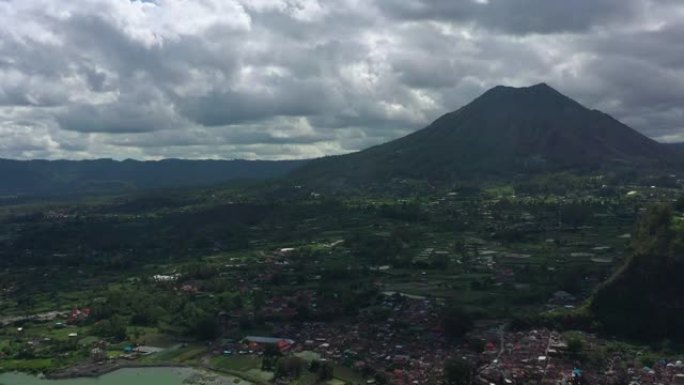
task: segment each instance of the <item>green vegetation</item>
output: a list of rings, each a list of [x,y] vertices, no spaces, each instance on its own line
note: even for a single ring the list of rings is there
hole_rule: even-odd
[[[475,369],[472,364],[462,359],[455,358],[446,362],[445,367],[445,383],[449,385],[468,385],[473,383],[473,379],[475,375]]]
[[[684,332],[681,327],[684,321],[684,307],[681,300],[681,277],[684,272],[684,228],[679,220],[675,220],[670,207],[666,205],[657,205],[652,207],[643,215],[636,228],[632,242],[632,254],[623,267],[604,285],[600,288],[592,300],[591,309],[606,331],[646,341],[658,341],[666,338],[678,341],[684,341]]]

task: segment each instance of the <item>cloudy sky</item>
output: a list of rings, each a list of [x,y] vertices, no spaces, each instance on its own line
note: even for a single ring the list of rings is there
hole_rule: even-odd
[[[590,107],[604,110],[646,135],[662,141],[684,140],[684,0],[158,0],[154,1],[104,0],[0,0],[0,158],[91,158],[98,157],[154,159],[167,157],[276,159],[312,157],[349,152],[404,135],[457,108],[496,84],[519,86],[545,82]]]

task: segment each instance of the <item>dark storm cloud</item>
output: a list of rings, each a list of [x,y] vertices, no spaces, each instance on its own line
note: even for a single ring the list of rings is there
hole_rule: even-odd
[[[631,0],[549,0],[545,1],[535,0],[412,0],[406,1],[378,0],[380,7],[389,15],[405,20],[436,20],[472,23],[487,28],[515,34],[570,32],[583,32],[599,24],[625,21],[635,16],[641,8],[640,2]]]
[[[277,116],[308,116],[327,111],[332,103],[330,99],[335,98],[324,84],[313,82],[293,82],[287,77],[268,83],[268,88],[260,92],[236,92],[232,91],[220,92],[214,92],[197,97],[178,98],[177,103],[179,110],[183,115],[204,126],[211,126],[232,125],[241,123],[261,120],[268,117]]]
[[[146,132],[174,128],[175,121],[173,117],[168,111],[164,111],[165,106],[146,104],[135,104],[109,103],[96,106],[86,105],[71,106],[65,113],[56,115],[56,120],[64,130],[76,131],[84,133],[127,133]]]
[[[468,102],[488,88],[498,84],[521,86],[545,81],[591,108],[600,108],[650,136],[668,141],[683,140],[684,94],[684,3],[672,0],[400,0],[340,0],[333,2],[310,0],[162,0],[152,1],[84,0],[77,2],[55,2],[51,0],[0,1],[0,153],[0,157],[87,157],[144,158],[149,157],[302,158],[353,151],[401,136]]]
[[[232,145],[248,145],[256,143],[268,145],[296,144],[313,144],[336,139],[329,133],[321,133],[312,131],[302,130],[296,124],[300,122],[277,121],[271,123],[273,130],[269,132],[256,129],[252,126],[235,126],[218,131],[211,128],[200,127],[186,131],[182,135],[168,130],[132,136],[117,136],[109,143],[124,146],[147,147],[170,146],[174,147],[215,145],[221,143]]]

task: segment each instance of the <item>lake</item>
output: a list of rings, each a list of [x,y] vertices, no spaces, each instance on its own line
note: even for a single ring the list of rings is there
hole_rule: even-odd
[[[96,378],[82,378],[50,380],[22,373],[8,373],[0,374],[0,385],[123,385],[242,385],[252,385],[248,382],[226,375],[222,375],[190,368],[174,368],[149,367],[145,368],[130,368],[120,369]]]

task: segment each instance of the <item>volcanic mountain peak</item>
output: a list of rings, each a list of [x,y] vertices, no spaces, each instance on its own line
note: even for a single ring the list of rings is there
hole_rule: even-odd
[[[501,93],[515,93],[522,94],[520,93],[537,94],[543,94],[545,93],[558,95],[563,96],[563,95],[545,82],[542,82],[531,86],[517,87],[501,85],[498,85],[486,91],[483,95]]]
[[[400,177],[449,180],[469,175],[505,174],[512,172],[526,172],[583,167],[597,167],[616,162],[636,165],[666,161],[671,150],[646,137],[602,112],[589,109],[544,83],[520,88],[498,86],[488,90],[469,104],[453,112],[444,115],[425,128],[399,139],[355,153],[312,161],[294,174],[316,179],[334,179],[346,182],[360,181],[365,182]]]
[[[471,108],[492,109],[504,109],[508,110],[521,109],[535,109],[538,113],[547,112],[556,112],[559,110],[564,110],[568,112],[576,112],[579,110],[588,110],[582,105],[570,98],[564,95],[545,83],[541,83],[527,87],[521,87],[497,86],[487,91],[467,106]]]
[[[501,85],[498,85],[484,92],[479,98],[494,97],[524,97],[522,96],[535,98],[546,97],[559,97],[571,101],[573,101],[546,83],[542,82],[534,85],[521,87],[517,87]]]

